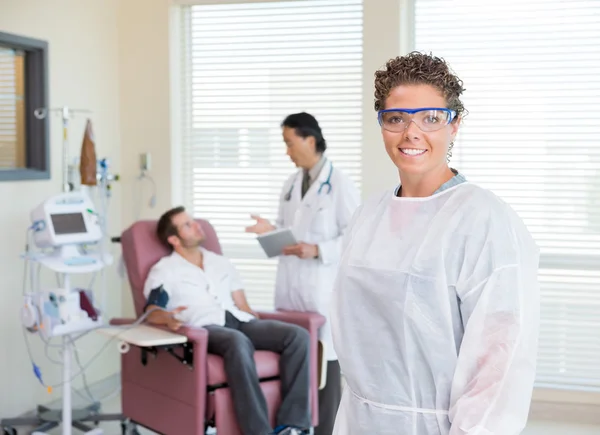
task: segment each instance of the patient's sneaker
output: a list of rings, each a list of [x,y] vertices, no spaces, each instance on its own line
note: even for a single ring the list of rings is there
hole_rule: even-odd
[[[291,426],[277,426],[272,434],[273,435],[308,435],[311,431]]]

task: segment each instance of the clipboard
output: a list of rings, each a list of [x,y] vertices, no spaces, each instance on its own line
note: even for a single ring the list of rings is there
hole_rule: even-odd
[[[285,247],[297,244],[297,242],[290,228],[282,228],[266,233],[257,236],[257,239],[268,258],[272,258],[281,255],[283,250]]]

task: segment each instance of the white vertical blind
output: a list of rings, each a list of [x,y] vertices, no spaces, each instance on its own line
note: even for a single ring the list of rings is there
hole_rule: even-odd
[[[11,169],[17,167],[17,111],[16,104],[17,82],[15,63],[15,54],[14,50],[0,47],[0,169]]]
[[[537,384],[544,387],[600,390],[600,117],[600,0],[505,0],[501,2],[485,2],[469,0],[415,0],[415,49],[444,57],[466,85],[464,101],[470,113],[465,119],[455,147],[452,164],[471,180],[493,190],[513,206],[527,224],[541,248],[540,276],[542,295],[542,315]]]
[[[249,213],[257,213],[273,221],[276,217],[280,192],[284,181],[295,169],[288,159],[281,135],[280,124],[288,114],[303,111],[313,114],[319,122],[328,145],[327,155],[361,187],[360,165],[362,134],[362,0],[297,0],[187,6],[183,8],[181,27],[182,166],[181,174],[185,203],[196,216],[208,219],[215,227],[227,256],[236,264],[242,275],[250,302],[256,308],[272,308],[276,262],[266,258],[254,236],[243,232],[250,223]]]

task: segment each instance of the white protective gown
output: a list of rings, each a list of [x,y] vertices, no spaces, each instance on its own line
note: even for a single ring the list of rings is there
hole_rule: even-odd
[[[280,256],[276,278],[275,305],[277,309],[319,313],[329,318],[330,300],[341,254],[343,237],[353,215],[360,203],[360,195],[354,183],[340,170],[332,166],[328,160],[303,198],[301,196],[302,170],[298,171],[287,180],[282,189],[278,218],[275,225],[281,228],[291,228],[297,241],[319,245],[319,259],[301,259],[295,256]],[[328,320],[319,330],[319,339],[324,343],[326,360],[336,360],[331,334],[331,326]],[[329,179],[331,186],[331,192],[324,186],[319,194],[319,187]]]
[[[332,299],[332,325],[335,348],[347,383],[334,430],[335,435],[513,435],[520,434],[526,423],[535,375],[539,318],[538,249],[529,232],[511,208],[490,192],[469,183],[464,183],[425,198],[398,198],[391,192],[368,201],[357,211],[349,228]]]

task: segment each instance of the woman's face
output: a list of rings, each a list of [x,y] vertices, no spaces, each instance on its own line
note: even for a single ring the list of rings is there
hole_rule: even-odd
[[[454,140],[458,130],[459,121],[458,119],[438,130],[431,132],[423,132],[414,122],[410,122],[403,132],[391,132],[382,128],[382,134],[387,153],[400,172],[407,175],[421,176],[434,171],[447,167],[447,153],[450,142]],[[430,85],[407,85],[393,88],[386,101],[385,109],[399,108],[406,109],[431,108],[447,108],[446,100],[439,91]]]

